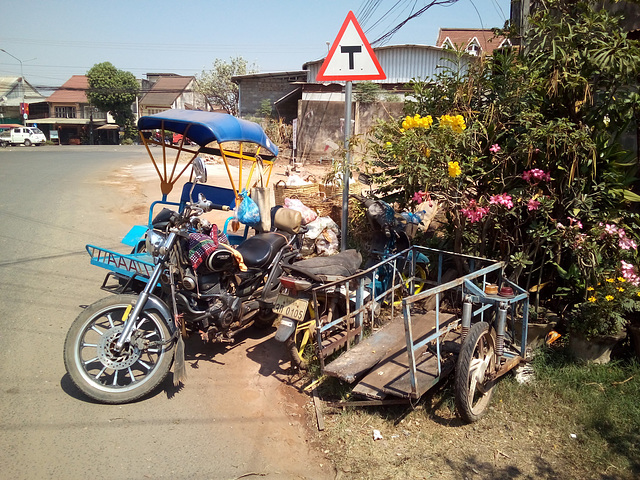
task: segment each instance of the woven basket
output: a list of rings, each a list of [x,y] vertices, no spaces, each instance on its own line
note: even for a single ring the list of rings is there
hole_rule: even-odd
[[[324,192],[327,198],[332,198],[337,196],[341,196],[343,192],[343,187],[330,184],[320,185],[320,192]],[[362,185],[358,183],[354,182],[349,182],[349,193],[358,195],[362,193]]]
[[[313,183],[297,186],[286,185],[284,180],[279,180],[274,186],[275,201],[277,205],[284,205],[284,198],[299,198],[305,205],[309,206],[307,202],[308,198],[314,199],[316,197],[320,198],[320,189],[318,183]]]

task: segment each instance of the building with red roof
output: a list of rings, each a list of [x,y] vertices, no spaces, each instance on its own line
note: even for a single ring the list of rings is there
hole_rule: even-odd
[[[495,35],[491,29],[471,29],[449,28],[440,28],[436,45],[438,47],[462,51],[475,56],[492,55],[493,51],[500,48],[511,45],[509,40],[505,37]]]

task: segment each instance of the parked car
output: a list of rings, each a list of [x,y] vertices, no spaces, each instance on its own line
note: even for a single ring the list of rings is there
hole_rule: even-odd
[[[25,146],[38,145],[43,145],[46,141],[46,137],[40,129],[33,127],[14,127],[0,133],[0,146],[5,147],[8,145],[15,145],[24,144]]]

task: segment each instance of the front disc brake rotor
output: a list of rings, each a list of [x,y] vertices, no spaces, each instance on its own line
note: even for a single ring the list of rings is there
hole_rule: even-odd
[[[140,356],[140,351],[132,342],[125,345],[122,351],[118,352],[115,348],[116,343],[120,335],[123,330],[123,326],[116,326],[107,331],[101,337],[97,347],[97,351],[98,357],[102,364],[110,368],[117,370],[125,369],[136,363]]]

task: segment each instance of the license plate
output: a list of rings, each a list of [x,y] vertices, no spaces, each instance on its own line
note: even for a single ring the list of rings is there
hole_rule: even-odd
[[[291,297],[290,296],[279,294],[273,309],[273,312],[298,321],[302,321],[305,317],[309,301],[308,299]]]

